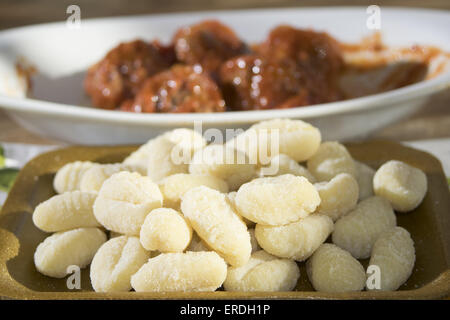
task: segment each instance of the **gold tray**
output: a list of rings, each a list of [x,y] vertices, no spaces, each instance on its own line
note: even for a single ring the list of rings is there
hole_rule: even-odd
[[[431,155],[393,142],[379,141],[373,141],[347,145],[353,157],[377,169],[385,161],[393,159],[402,160],[420,168],[427,174],[429,189],[422,204],[412,212],[404,214],[397,214],[399,225],[405,227],[411,234],[415,244],[417,258],[412,275],[399,291],[391,292],[359,292],[338,294],[314,292],[307,278],[304,263],[300,263],[301,276],[295,292],[259,293],[246,293],[218,291],[211,293],[97,293],[92,291],[89,278],[89,268],[84,269],[81,274],[81,290],[69,290],[66,286],[66,279],[55,279],[44,276],[36,271],[33,261],[33,256],[36,246],[48,235],[33,226],[31,216],[35,206],[53,195],[52,181],[56,170],[66,163],[77,160],[88,160],[104,163],[120,161],[137,147],[132,146],[120,147],[72,147],[51,152],[41,155],[31,161],[21,170],[0,214],[0,296],[7,298],[34,299],[264,299],[268,298],[289,299],[434,299],[450,296],[450,200],[448,186],[440,162]],[[367,267],[367,261],[363,261],[363,265]]]

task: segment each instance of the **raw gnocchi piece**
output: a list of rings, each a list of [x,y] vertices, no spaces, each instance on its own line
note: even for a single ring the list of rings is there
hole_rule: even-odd
[[[285,259],[280,259],[261,250],[252,254],[251,258],[244,266],[238,267],[229,267],[226,279],[223,285],[226,291],[235,291],[250,292],[254,291],[267,292],[271,292],[292,291],[295,287],[300,276],[300,271],[297,265],[293,260]]]
[[[355,160],[356,172],[356,179],[358,183],[359,187],[359,196],[358,200],[360,201],[374,195],[373,186],[373,178],[375,174],[375,170],[363,163]]]
[[[106,242],[99,248],[92,261],[90,268],[90,277],[92,286],[96,292],[125,292],[131,290],[131,276],[137,272],[149,259],[150,253],[142,247],[137,237],[119,236]]]
[[[135,291],[140,292],[185,292],[214,291],[221,286],[225,280],[227,272],[227,266],[224,260],[216,253],[212,251],[207,252],[203,251],[201,252],[171,253],[163,253],[151,259],[139,269],[137,273],[132,276],[131,280],[131,284]]]
[[[99,192],[96,200],[94,204],[94,214],[98,221],[108,230],[118,232],[123,234],[139,236],[140,229],[143,223],[145,218],[151,210],[161,207],[163,199],[162,195],[157,185],[152,182],[150,178],[142,176],[139,174],[124,171],[114,174],[104,182]]]
[[[106,234],[98,228],[80,228],[71,230],[55,233],[47,238],[37,246],[34,256],[34,262],[36,267],[39,272],[50,277],[61,278],[65,277],[69,266],[74,265],[83,268],[90,264],[92,259],[99,248],[107,239]]]
[[[355,177],[356,175],[356,166],[350,154],[344,146],[337,142],[325,142],[320,145],[318,150],[307,162],[307,167],[308,169],[318,181],[328,181],[340,173],[347,173]]]
[[[192,235],[192,229],[183,216],[178,212],[169,208],[157,208],[150,212],[145,219],[140,231],[140,240],[143,247],[148,250],[153,251],[157,250],[163,253],[168,252],[180,252],[184,251],[191,241]]]
[[[306,263],[308,277],[315,290],[321,292],[343,292],[360,291],[364,288],[366,281],[366,276],[364,268],[359,261],[352,257],[350,253],[332,244],[325,243],[320,246]]]
[[[410,276],[413,270],[415,259],[415,254],[414,243],[408,231],[400,227],[395,227],[381,234],[374,244],[369,265],[374,265],[380,267],[380,289],[384,291],[390,291],[397,290]]]
[[[163,179],[159,184],[160,189],[163,195],[164,201],[164,206],[175,209],[179,209],[181,198],[186,191],[202,185],[219,191],[224,193],[228,192],[228,186],[225,181],[214,176],[206,174],[190,174],[180,173],[169,176]]]
[[[305,218],[289,224],[277,226],[268,226],[257,224],[255,230],[255,234],[258,244],[267,252],[278,257],[293,259],[297,261],[303,261],[310,257],[313,253],[328,237],[333,230],[333,222],[328,216],[317,214],[313,214]]]
[[[165,133],[149,141],[124,160],[124,164],[131,165],[139,167],[141,171],[146,171],[147,175],[154,181],[158,181],[165,177],[178,173],[188,173],[188,166],[192,156],[195,151],[204,147],[206,142],[200,134],[190,129],[180,128]]]
[[[68,230],[83,227],[97,227],[101,226],[93,214],[93,205],[96,198],[96,194],[78,191],[73,191],[57,195],[39,204],[35,209],[32,218],[35,225],[40,229],[46,232],[55,232]]]
[[[238,191],[235,200],[235,205],[239,214],[248,219],[259,224],[270,225],[281,225],[296,221],[307,216],[315,210],[321,201],[318,193],[315,187],[304,177],[294,176],[290,174],[273,177],[258,178],[241,186]]]
[[[80,183],[80,190],[86,192],[91,192],[98,193],[104,181],[114,174],[123,171],[127,171],[132,172],[139,171],[131,166],[125,165],[121,163],[117,163],[113,164],[96,164],[85,172],[82,177]]]
[[[94,166],[95,163],[87,161],[75,161],[77,162],[72,162],[65,165],[58,170],[55,176],[53,183],[54,188],[57,193],[61,194],[65,192],[80,190],[80,183],[84,173]]]
[[[413,210],[422,202],[427,190],[427,179],[425,173],[421,170],[400,161],[393,160],[387,162],[380,167],[375,174],[373,181],[374,190],[376,195],[386,198],[391,204],[396,211],[403,212],[407,212]]]
[[[207,174],[215,176],[226,181],[228,184],[230,190],[236,190],[244,183],[249,181],[256,176],[256,168],[254,164],[249,163],[248,157],[243,153],[232,148],[217,144],[212,144],[196,152],[189,167],[189,172],[195,174]]]
[[[201,239],[205,241],[207,245],[218,253],[230,264],[234,266],[240,266],[245,264],[251,256],[251,246],[250,237],[245,224],[235,212],[224,194],[204,186],[201,186],[190,190],[184,194],[181,204],[181,209],[184,215],[188,220],[193,228]]]
[[[308,170],[293,159],[288,156],[284,154],[279,154],[271,158],[269,166],[265,167],[261,167],[259,170],[259,177],[270,176],[277,176],[285,174],[291,174],[297,176],[302,176],[308,179],[312,183],[316,182],[316,180],[312,174]]]
[[[396,226],[396,216],[391,206],[387,200],[381,197],[373,196],[360,202],[355,209],[337,221],[332,236],[333,243],[345,250],[349,251],[355,258],[360,259],[369,258],[372,250],[373,245],[381,233]]]
[[[316,183],[315,186],[318,191],[321,200],[320,204],[316,210],[317,213],[323,214],[329,216],[334,221],[338,220],[342,216],[343,216],[355,208],[357,204],[359,193],[359,189],[357,181],[350,174],[342,173],[334,177],[328,182],[324,182]]]
[[[300,120],[282,119],[272,119],[274,120],[263,121],[252,126],[248,130],[226,143],[231,146],[246,153],[252,162],[250,163],[257,163],[261,165],[267,165],[272,157],[280,153],[286,154],[297,162],[301,162],[310,158],[318,150],[321,140],[321,135],[319,130],[311,125]]]

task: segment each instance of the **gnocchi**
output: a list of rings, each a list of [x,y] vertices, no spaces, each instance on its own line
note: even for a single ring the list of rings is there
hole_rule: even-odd
[[[376,171],[369,166],[359,161],[355,161],[356,171],[356,179],[358,183],[359,189],[359,195],[358,200],[360,201],[374,195],[373,186],[373,179]]]
[[[146,263],[150,256],[149,252],[142,247],[137,237],[120,236],[109,240],[102,245],[96,253],[92,261],[90,269],[90,278],[93,289],[97,292],[125,292],[131,290],[131,276],[139,270],[141,266]]]
[[[71,230],[55,233],[47,238],[37,246],[34,256],[34,262],[37,270],[41,273],[48,276],[58,278],[64,278],[67,274],[67,268],[72,265],[76,265],[80,268],[83,268],[90,264],[92,259],[99,248],[107,239],[104,232],[97,228],[80,228]]]
[[[92,168],[95,164],[89,161],[75,161],[67,164],[60,168],[56,173],[53,183],[54,188],[57,193],[61,194],[65,192],[80,190],[80,184],[83,176],[85,172]]]
[[[342,216],[343,216],[356,207],[359,195],[359,189],[357,181],[351,175],[344,173],[340,173],[328,182],[324,182],[316,183],[315,186],[318,191],[321,200],[320,204],[316,210],[317,213],[323,214],[329,216],[334,221],[338,220]]]
[[[96,198],[96,194],[77,191],[73,191],[57,195],[39,204],[35,209],[32,216],[33,223],[40,229],[46,232],[55,232],[68,230],[83,227],[97,227],[101,226],[94,216],[93,209],[93,205]]]
[[[249,181],[256,176],[256,165],[249,163],[248,157],[243,153],[232,148],[216,144],[212,144],[196,152],[189,167],[189,172],[196,174],[207,174],[215,176],[226,181],[231,191],[236,190],[244,183]]]
[[[281,225],[296,221],[307,216],[314,211],[320,203],[320,198],[318,193],[314,186],[305,178],[288,174],[275,177],[258,178],[241,186],[236,194],[235,205],[237,210],[240,215],[250,220],[259,224],[270,225]]]
[[[396,211],[403,212],[407,212],[413,210],[421,203],[425,196],[427,189],[427,179],[424,172],[403,162],[395,160],[385,162],[376,172],[373,181],[373,187],[376,195],[386,198],[391,204]]]
[[[290,291],[294,289],[300,276],[300,271],[297,265],[293,260],[285,259],[280,259],[261,250],[252,254],[251,258],[244,266],[238,267],[229,267],[226,279],[223,285],[226,291],[242,291],[247,292],[258,291],[262,292],[285,291]]]
[[[224,194],[204,186],[201,186],[190,190],[184,194],[181,204],[181,208],[182,212],[198,235],[210,247],[218,253],[230,264],[234,266],[239,266],[243,265],[249,260],[251,253],[251,246],[250,237],[245,224],[235,212]]]
[[[360,202],[354,210],[338,220],[335,225],[334,231],[332,234],[332,239],[333,243],[345,250],[349,251],[355,258],[360,259],[369,258],[374,244],[376,240],[383,232],[396,226],[396,216],[391,206],[387,200],[381,197],[373,196]]]
[[[127,171],[131,172],[136,171],[132,166],[125,165],[120,163],[114,164],[96,164],[86,171],[83,175],[80,182],[80,190],[85,192],[89,192],[98,193],[103,183],[112,175],[119,172],[123,171]]]
[[[308,159],[307,164],[308,169],[318,181],[328,181],[340,173],[347,173],[353,176],[356,176],[356,167],[353,159],[350,154],[344,146],[337,142],[323,142],[320,146],[317,152],[312,157]]]
[[[366,276],[364,268],[359,261],[352,257],[350,253],[332,244],[326,243],[320,246],[306,263],[308,277],[316,291],[323,292],[343,292],[360,291],[364,288],[366,281]]]
[[[267,252],[278,257],[293,259],[297,261],[304,261],[325,241],[333,230],[333,221],[327,216],[318,214],[314,214],[289,224],[277,226],[268,226],[257,224],[255,230],[255,234],[258,244]]]
[[[397,290],[410,276],[413,270],[415,259],[415,254],[414,243],[408,231],[400,227],[395,227],[381,234],[376,241],[373,247],[372,253],[369,265],[374,265],[380,267],[380,290],[389,291]]]
[[[227,266],[225,262],[217,253],[211,251],[207,252],[203,251],[201,252],[171,253],[163,253],[154,258],[152,258],[137,271],[131,278],[131,284],[134,290],[138,292],[181,292],[204,291],[214,291],[222,285],[225,280],[227,273]]]
[[[169,176],[163,179],[159,184],[160,189],[163,195],[164,200],[163,202],[165,207],[173,208],[178,210],[181,202],[181,198],[185,192],[191,189],[202,185],[219,191],[223,193],[228,193],[228,186],[225,181],[214,176],[206,174],[190,174],[180,173]]]
[[[142,176],[139,174],[124,171],[114,174],[104,182],[99,192],[93,208],[96,219],[108,230],[117,232],[128,235],[133,235],[138,236],[145,218],[151,210],[161,207],[163,199],[162,195],[157,185],[152,182],[150,178]]]
[[[188,166],[192,156],[195,151],[204,147],[206,142],[200,134],[193,130],[184,128],[180,128],[165,133],[149,141],[124,160],[124,164],[136,166],[146,173],[153,181],[158,181],[165,177],[178,173],[188,173]]]
[[[178,212],[172,209],[166,208],[157,208],[150,212],[145,219],[140,231],[140,242],[144,248],[151,251],[170,252],[180,252],[184,251],[191,241],[192,235],[192,229],[183,216]]]
[[[288,156],[284,154],[279,154],[273,157],[272,157],[270,161],[269,166],[265,167],[261,167],[259,170],[259,177],[270,176],[277,176],[285,174],[291,174],[297,176],[302,176],[308,179],[308,181],[312,183],[316,182],[316,180],[312,174],[308,170],[293,159]]]
[[[280,153],[285,154],[298,162],[304,161],[310,158],[318,150],[321,140],[321,135],[319,130],[311,125],[300,120],[282,119],[273,119],[255,124],[242,134],[227,142],[227,144],[247,154],[252,162],[250,163],[257,163],[261,165],[267,165],[270,158],[275,156]]]

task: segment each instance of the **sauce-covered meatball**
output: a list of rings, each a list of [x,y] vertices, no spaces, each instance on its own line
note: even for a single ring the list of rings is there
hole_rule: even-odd
[[[163,46],[157,42],[149,43],[139,40],[130,42],[122,43],[108,52],[104,58],[96,64],[89,68],[84,83],[86,93],[90,96],[94,106],[102,108],[111,109],[118,107],[124,100],[133,98],[145,80],[149,77],[169,67],[174,61],[175,57],[173,48]]]
[[[232,110],[247,110],[281,108],[288,108],[296,106],[302,106],[317,103],[315,97],[306,89],[307,75],[299,69],[293,61],[289,60],[279,61],[266,59],[265,57],[250,55],[245,55],[225,61],[220,70],[220,78],[223,91],[227,106]]]
[[[174,65],[173,67],[150,78],[145,82],[133,101],[125,101],[120,108],[125,111],[150,113],[157,112],[183,113],[188,112],[218,112],[225,111],[225,103],[218,87],[214,81],[207,74],[203,72],[201,67],[197,65],[196,66]]]
[[[173,41],[175,48],[176,56],[178,60],[189,65],[200,64],[205,71],[215,73],[223,62],[228,59],[247,52],[247,47],[230,28],[215,20],[207,20],[200,23],[180,29],[174,36]]]
[[[312,92],[319,98],[320,102],[327,102],[341,99],[337,87],[337,80],[344,64],[339,43],[333,38],[326,33],[316,32],[308,30],[297,29],[289,26],[279,26],[271,31],[266,41],[256,48],[257,52],[261,55],[273,61],[283,62],[286,61],[292,61],[298,70],[306,75],[308,79],[307,85],[307,89]]]

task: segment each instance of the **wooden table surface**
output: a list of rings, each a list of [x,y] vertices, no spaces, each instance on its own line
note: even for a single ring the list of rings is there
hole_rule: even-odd
[[[290,0],[171,0],[158,1],[136,0],[131,2],[127,0],[73,1],[37,0],[1,0],[0,5],[0,30],[18,26],[55,21],[62,21],[66,19],[66,8],[71,4],[80,5],[82,18],[128,15],[139,14],[186,11],[234,9],[246,8],[277,7],[320,6],[355,5],[366,6],[374,3],[374,1],[359,1],[307,0],[298,1]],[[415,140],[446,137],[450,137],[450,89],[437,95],[432,96],[426,106],[410,117],[375,133],[374,137],[398,140]],[[0,141],[11,142],[51,144],[60,144],[60,141],[45,139],[25,130],[8,118],[4,112],[0,111]],[[399,6],[432,8],[450,10],[450,0],[432,0],[428,1],[408,0],[393,0],[389,1],[376,1],[379,6]]]

